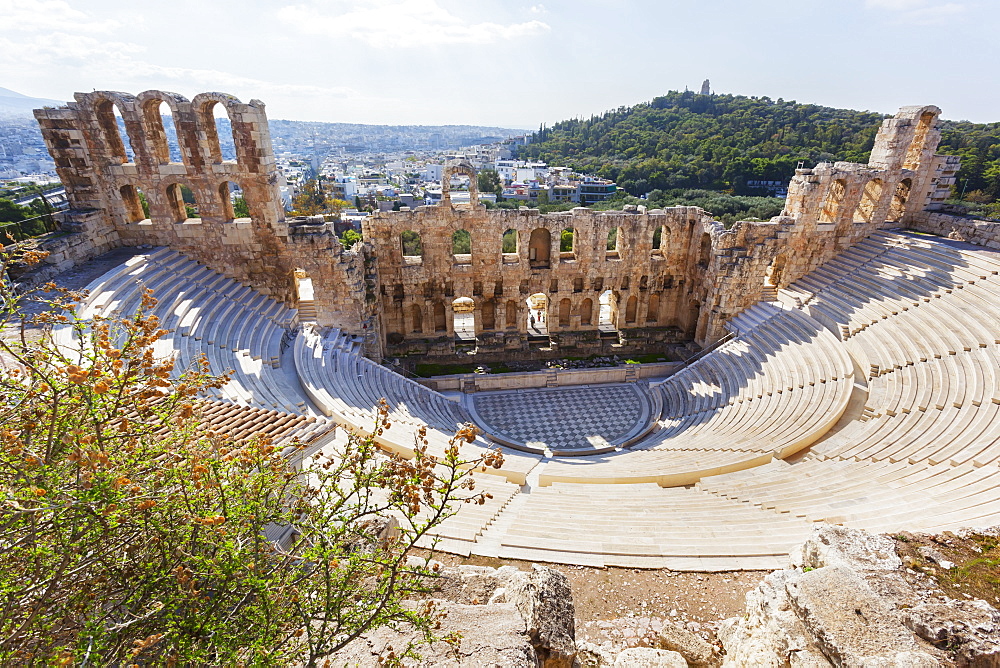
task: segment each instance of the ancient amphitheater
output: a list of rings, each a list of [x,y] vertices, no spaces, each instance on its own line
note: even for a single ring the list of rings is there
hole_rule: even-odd
[[[189,99],[152,90],[136,96],[107,92],[77,94],[75,105],[35,112],[72,203],[62,236],[47,243],[51,254],[36,281],[120,246],[132,249],[128,260],[92,283],[81,317],[133,310],[145,285],[160,299],[156,310],[168,332],[160,351],[177,356],[178,368],[204,352],[216,371],[234,370],[234,378],[213,397],[229,428],[300,434],[319,446],[336,435],[335,424],[369,428],[380,397],[391,405],[393,427],[381,438],[382,447],[409,456],[417,430],[426,426],[432,452],[441,452],[458,424],[474,421],[485,431],[466,451],[502,447],[506,464],[495,474],[476,474],[494,498],[484,506],[466,507],[439,528],[445,551],[565,563],[705,570],[777,568],[817,521],[881,531],[1000,524],[1000,253],[1000,230],[988,223],[956,218],[939,211],[959,162],[937,154],[937,107],[906,107],[881,126],[869,164],[825,163],[795,172],[784,213],[769,222],[739,222],[728,230],[700,209],[688,207],[608,213],[485,210],[472,188],[470,205],[452,204],[447,188],[441,205],[373,215],[364,225],[364,241],[346,251],[323,219],[285,219],[263,105],[212,92]],[[481,360],[654,351],[684,344],[703,351],[665,376],[646,366],[511,377],[504,390],[500,376],[459,378],[457,391],[442,392],[395,372],[391,360],[414,355],[440,360],[474,351]],[[212,113],[221,104],[231,119],[238,159],[223,161]],[[172,163],[159,113],[161,102],[171,107],[183,160]],[[233,218],[228,184],[240,185],[252,217]],[[187,219],[179,185],[191,187],[202,217]],[[452,235],[469,232],[472,253],[453,254]],[[114,107],[124,119],[131,153],[118,131]],[[573,232],[572,250],[559,251],[561,231]],[[419,238],[419,249],[401,244],[403,231]],[[456,163],[449,172],[469,174],[469,166]]]

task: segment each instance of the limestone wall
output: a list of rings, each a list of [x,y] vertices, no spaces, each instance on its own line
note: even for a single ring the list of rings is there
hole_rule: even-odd
[[[77,263],[115,246],[169,246],[292,306],[297,306],[296,274],[312,279],[315,316],[320,324],[341,326],[360,333],[375,323],[369,308],[375,303],[364,300],[363,255],[344,252],[330,224],[318,224],[305,220],[286,221],[278,187],[279,179],[263,103],[255,99],[247,104],[228,94],[202,93],[190,100],[173,93],[152,90],[136,95],[114,92],[79,93],[67,108],[35,110],[44,138],[66,188],[71,208],[63,230],[78,241],[59,240],[53,262],[59,266]],[[224,110],[230,121],[237,159],[223,160],[215,118],[215,108]],[[181,160],[171,153],[161,116],[161,104],[167,104],[173,119]],[[249,207],[250,217],[236,219],[230,197],[231,186],[238,186]],[[188,217],[180,186],[189,187],[197,203],[197,217]],[[124,121],[125,133],[120,133],[115,111]]]
[[[940,137],[937,107],[905,107],[880,127],[869,164],[827,163],[795,171],[783,214],[767,222],[739,222],[727,230],[702,209],[691,207],[598,213],[585,208],[543,215],[536,210],[487,210],[477,202],[475,171],[464,160],[448,163],[441,205],[372,215],[363,225],[364,243],[346,252],[329,224],[317,219],[286,220],[277,188],[278,178],[263,102],[245,103],[223,93],[203,93],[190,100],[176,94],[149,90],[136,96],[113,92],[77,93],[75,102],[63,108],[34,112],[71,201],[62,239],[53,241],[49,270],[70,265],[119,245],[167,245],[310,314],[317,322],[363,335],[369,355],[417,353],[451,355],[456,351],[454,300],[463,297],[472,314],[475,345],[484,357],[579,354],[655,350],[672,343],[694,341],[704,346],[725,335],[724,323],[773,289],[783,287],[883,226],[947,226],[934,215],[954,181],[958,159],[934,154]],[[529,336],[528,298],[541,294],[549,336],[541,345]],[[223,109],[231,121],[237,160],[222,160],[213,109]],[[453,173],[470,176],[470,204],[455,205],[448,184]],[[159,109],[169,107],[177,130],[179,162],[169,149]],[[229,184],[239,185],[250,209],[249,218],[234,218]],[[182,183],[196,196],[199,217],[189,218],[180,194]],[[455,255],[456,236],[467,234],[471,252]],[[601,295],[609,291],[609,321],[601,327]],[[403,254],[403,238],[419,239],[420,253]],[[572,248],[560,251],[562,231],[572,230]],[[306,277],[311,281],[311,299],[297,292]],[[124,121],[125,135],[118,131],[115,109]]]
[[[913,216],[908,222],[908,228],[918,231],[937,235],[978,245],[993,249],[1000,250],[1000,222],[961,217],[944,213],[925,211]]]

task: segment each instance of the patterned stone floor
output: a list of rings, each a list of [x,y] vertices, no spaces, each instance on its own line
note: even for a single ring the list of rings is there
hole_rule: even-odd
[[[592,386],[477,393],[469,396],[468,408],[480,427],[493,437],[534,450],[571,451],[585,452],[605,450],[621,443],[642,432],[650,420],[650,406],[645,394],[633,384],[608,384]]]

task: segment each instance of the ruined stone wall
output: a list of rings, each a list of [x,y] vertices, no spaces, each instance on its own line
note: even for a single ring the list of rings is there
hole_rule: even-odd
[[[1000,250],[1000,221],[981,220],[932,211],[925,211],[914,215],[908,222],[907,228],[974,244],[996,250]]]
[[[330,224],[316,224],[303,220],[286,221],[278,187],[278,175],[263,103],[254,100],[247,104],[223,93],[202,93],[189,100],[180,95],[158,91],[147,91],[136,96],[114,92],[77,93],[75,102],[64,108],[36,110],[35,114],[68,194],[71,210],[63,230],[90,240],[58,258],[63,265],[81,261],[115,246],[166,245],[294,307],[297,303],[295,271],[312,278],[316,319],[323,325],[338,325],[359,332],[373,324],[374,318],[364,299],[362,254],[344,252]],[[223,160],[214,113],[217,104],[230,120],[237,159]],[[170,107],[181,161],[173,161],[160,112],[163,103]],[[249,218],[235,218],[230,198],[231,183],[240,188],[249,208]],[[198,217],[188,217],[180,186],[189,187],[197,203]],[[125,134],[119,132],[115,109],[124,121]],[[148,216],[143,210],[141,196],[148,202]],[[126,140],[132,151],[131,158],[125,150]]]
[[[475,329],[480,349],[522,350],[528,336],[528,296],[540,293],[546,295],[548,331],[561,350],[587,349],[599,343],[599,299],[609,289],[617,303],[613,324],[625,337],[646,343],[689,340],[695,335],[708,281],[702,280],[714,264],[711,244],[701,256],[703,235],[718,234],[723,227],[698,208],[680,207],[644,213],[596,212],[581,207],[564,213],[542,215],[536,210],[488,210],[480,206],[457,207],[441,206],[375,214],[364,222],[363,233],[376,254],[382,324],[395,352],[426,350],[439,337],[445,347],[455,334],[452,301],[463,296],[475,301]],[[403,256],[403,233],[419,235],[423,256]],[[472,247],[469,254],[453,255],[453,234],[468,231]],[[573,230],[573,250],[559,252],[563,230]],[[513,252],[503,253],[503,234],[517,235]],[[616,243],[608,250],[608,238],[614,228]],[[653,238],[659,233],[659,248],[653,249]]]
[[[293,306],[299,304],[296,276],[310,278],[314,294],[309,306],[319,323],[364,335],[368,354],[455,354],[454,299],[471,299],[476,346],[485,359],[543,354],[528,336],[528,296],[545,295],[550,354],[653,351],[675,342],[713,343],[725,334],[725,322],[763,297],[766,291],[784,287],[881,227],[942,226],[929,212],[939,208],[954,181],[958,159],[934,154],[940,138],[937,107],[905,107],[881,126],[868,164],[826,163],[795,171],[782,215],[766,222],[739,222],[728,229],[696,207],[597,213],[585,208],[543,215],[536,210],[488,210],[479,204],[475,171],[464,160],[447,164],[441,205],[373,214],[363,225],[364,243],[344,251],[329,223],[311,219],[285,220],[277,187],[278,178],[263,104],[218,93],[203,93],[190,101],[176,94],[150,90],[137,96],[110,92],[80,93],[69,107],[34,112],[69,196],[71,211],[63,228],[82,243],[59,242],[52,264],[65,266],[118,245],[167,245]],[[219,104],[231,121],[237,160],[223,161],[212,111]],[[182,160],[172,161],[160,114],[161,103],[170,106]],[[470,204],[455,205],[449,193],[451,175],[470,177]],[[229,199],[230,182],[242,188],[251,217],[236,220]],[[187,218],[179,186],[189,186],[199,206],[199,218]],[[611,290],[611,327],[600,327],[600,296]],[[403,256],[403,235],[419,239],[421,255]],[[129,159],[114,116],[119,109],[134,156]],[[467,234],[472,251],[455,255],[454,233]],[[559,250],[563,230],[573,230],[572,250]],[[149,202],[148,218],[141,208],[140,191]],[[504,233],[517,241],[504,253]],[[616,230],[616,244],[608,245],[610,231]]]

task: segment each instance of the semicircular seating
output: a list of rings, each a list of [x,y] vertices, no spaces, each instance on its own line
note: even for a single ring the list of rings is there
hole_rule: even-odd
[[[940,239],[880,231],[778,293],[783,306],[760,303],[729,323],[735,337],[663,381],[641,386],[659,412],[649,432],[621,451],[572,457],[549,457],[508,449],[499,475],[475,474],[479,485],[493,496],[482,506],[466,505],[433,532],[440,548],[459,553],[584,564],[705,570],[776,567],[818,520],[882,531],[909,529],[941,530],[1000,521],[1000,254]],[[153,287],[159,302],[154,310],[169,333],[159,345],[161,353],[176,355],[181,366],[206,353],[214,371],[234,369],[234,377],[218,395],[223,401],[371,430],[380,398],[387,401],[392,426],[378,441],[387,450],[411,457],[419,434],[425,434],[431,454],[442,455],[455,429],[470,420],[461,404],[364,357],[359,340],[343,331],[306,326],[296,332],[296,312],[165,248],[132,259],[91,284],[91,294],[79,310],[82,317],[134,310],[141,300],[139,285]],[[464,457],[475,457],[496,445],[481,437],[461,449]],[[55,335],[66,343],[71,333],[63,327]]]

